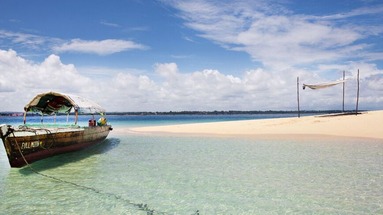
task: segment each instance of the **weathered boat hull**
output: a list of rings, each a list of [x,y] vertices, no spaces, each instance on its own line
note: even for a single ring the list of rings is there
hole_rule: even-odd
[[[3,130],[1,133],[1,137],[3,141],[11,167],[22,167],[30,163],[59,154],[76,151],[90,146],[99,143],[104,140],[112,129],[110,125],[103,126],[97,126],[78,128],[70,128],[40,129],[39,128],[33,129],[24,129],[12,130],[12,128],[8,128],[7,134]]]

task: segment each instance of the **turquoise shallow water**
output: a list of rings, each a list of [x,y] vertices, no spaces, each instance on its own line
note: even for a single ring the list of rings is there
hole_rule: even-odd
[[[112,133],[103,143],[86,150],[54,157],[33,163],[32,167],[41,173],[64,181],[59,181],[36,174],[28,168],[10,169],[7,162],[4,148],[0,146],[0,213],[7,214],[147,214],[154,209],[154,214],[221,214],[383,214],[383,142],[379,140],[351,139],[319,139],[305,140],[300,138],[287,140],[272,140],[232,137],[203,137],[135,135],[116,135]]]

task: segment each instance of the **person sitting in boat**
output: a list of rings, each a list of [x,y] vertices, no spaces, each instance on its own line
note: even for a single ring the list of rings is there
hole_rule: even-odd
[[[96,125],[96,120],[94,119],[90,119],[89,122],[89,127],[97,126]]]

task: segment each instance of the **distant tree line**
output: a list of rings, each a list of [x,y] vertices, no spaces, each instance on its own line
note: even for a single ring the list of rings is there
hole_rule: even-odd
[[[224,115],[255,114],[295,114],[298,112],[296,111],[271,110],[263,111],[256,110],[250,111],[240,111],[236,110],[222,111],[224,110],[219,111],[215,110],[216,111],[179,111],[157,112],[107,112],[107,115]],[[339,110],[300,110],[301,114],[332,114],[348,112],[354,112],[354,110],[345,111]],[[21,116],[25,113],[21,112],[0,112],[0,116]],[[28,116],[38,115],[40,114],[34,113],[27,113]],[[70,113],[71,116],[75,113]],[[67,115],[65,114],[57,114],[60,115]],[[86,115],[91,115],[90,113]]]

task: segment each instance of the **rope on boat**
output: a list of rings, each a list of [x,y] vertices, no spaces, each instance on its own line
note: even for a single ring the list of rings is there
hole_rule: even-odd
[[[152,209],[146,204],[142,204],[142,203],[138,204],[126,199],[119,195],[112,193],[105,192],[95,188],[79,184],[65,180],[49,175],[39,172],[32,167],[26,159],[16,139],[15,138],[15,142],[19,152],[21,155],[25,163],[30,170],[36,174],[50,179],[59,182],[71,185],[75,187],[81,188],[81,189],[93,191],[95,193],[103,195],[106,195],[110,197],[114,197],[116,199],[124,202],[139,209],[140,210],[144,211],[149,215],[161,214],[165,215],[170,213],[167,213],[159,211]],[[199,210],[192,214],[195,215],[199,215]],[[12,131],[13,136],[15,137],[14,131]]]
[[[46,132],[47,136],[47,140],[51,139],[50,140],[52,141],[46,141],[51,143],[50,144],[49,146],[40,145],[41,148],[45,149],[49,149],[53,146],[55,142],[55,138],[53,137],[52,133],[49,129],[41,128],[31,128],[24,125],[20,125],[22,126],[19,126],[19,130],[20,128],[22,132],[29,132],[34,133],[38,138],[37,132],[41,130]],[[38,141],[40,142],[39,138]]]

